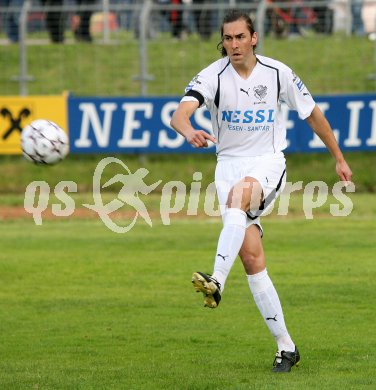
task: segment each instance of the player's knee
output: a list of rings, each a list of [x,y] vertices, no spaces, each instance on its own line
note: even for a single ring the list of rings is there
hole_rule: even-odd
[[[241,251],[239,254],[240,257],[247,274],[252,274],[256,273],[265,268],[265,259],[263,251],[251,251],[247,250],[249,251]]]
[[[258,263],[262,259],[262,255],[263,254],[259,253],[249,251],[247,252],[240,253],[240,256],[243,263],[250,264],[250,265]]]
[[[243,183],[239,183],[233,187],[230,192],[228,196],[227,203],[227,207],[232,208],[237,208],[241,209],[245,212],[244,206],[247,202],[248,196],[249,196],[248,191],[249,193],[247,186]]]
[[[262,200],[262,188],[259,182],[252,178],[246,178],[235,185],[231,190],[228,196],[227,207],[232,208],[239,208],[245,211],[256,209],[258,210]]]

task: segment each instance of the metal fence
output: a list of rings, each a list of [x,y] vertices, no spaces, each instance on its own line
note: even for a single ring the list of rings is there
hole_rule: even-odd
[[[216,46],[220,39],[219,30],[222,17],[229,7],[241,8],[250,13],[254,19],[259,38],[257,52],[280,59],[298,72],[315,93],[375,91],[375,76],[376,50],[374,45],[376,30],[376,0],[326,0],[256,1],[182,0],[179,5],[166,0],[123,0],[79,1],[80,5],[72,0],[61,0],[61,6],[52,0],[44,0],[44,6],[38,0],[0,0],[0,89],[2,95],[59,94],[66,90],[78,95],[180,95],[184,87],[193,75],[219,56]],[[315,77],[318,67],[327,69],[325,76]],[[335,47],[342,47],[343,61],[338,62],[340,56]]]

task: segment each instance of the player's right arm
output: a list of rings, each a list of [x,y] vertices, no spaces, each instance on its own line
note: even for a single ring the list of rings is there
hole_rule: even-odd
[[[209,140],[216,144],[216,139],[210,134],[203,130],[198,130],[194,129],[191,123],[190,119],[193,114],[199,106],[199,102],[195,100],[196,101],[186,101],[180,102],[177,109],[172,116],[170,124],[173,129],[186,138],[187,142],[193,146],[197,148],[208,147],[207,141]]]

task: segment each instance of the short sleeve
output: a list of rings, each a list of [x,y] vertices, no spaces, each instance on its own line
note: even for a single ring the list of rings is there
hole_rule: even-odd
[[[292,109],[298,112],[299,118],[303,120],[307,118],[312,112],[315,106],[315,102],[310,93],[303,82],[291,69],[286,66],[281,73],[281,89],[280,100],[284,102]]]
[[[214,77],[217,73],[214,68],[213,63],[212,65],[204,69],[193,78],[190,82],[185,89],[185,96],[183,97],[184,101],[192,101],[192,99],[199,101],[200,106],[204,104],[208,106],[214,100],[216,89],[216,78]],[[202,100],[200,99],[200,95],[204,99]]]

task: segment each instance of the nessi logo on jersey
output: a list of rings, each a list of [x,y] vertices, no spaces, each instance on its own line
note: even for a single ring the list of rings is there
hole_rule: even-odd
[[[274,109],[260,109],[258,110],[248,110],[244,111],[238,110],[226,110],[222,111],[221,116],[223,122],[228,122],[228,129],[232,131],[269,131],[271,128],[270,124],[274,122]]]

